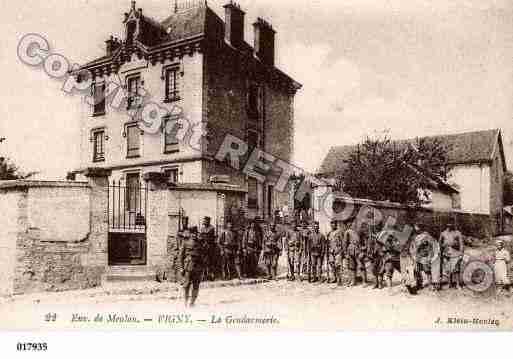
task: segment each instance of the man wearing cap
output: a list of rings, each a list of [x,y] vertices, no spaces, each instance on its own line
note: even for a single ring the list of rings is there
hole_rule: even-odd
[[[306,221],[301,221],[302,225],[299,230],[300,232],[301,243],[300,248],[301,248],[300,261],[300,270],[298,273],[301,282],[302,280],[302,276],[306,274],[309,280],[311,279],[311,267],[310,244],[310,230]]]
[[[379,240],[383,245],[383,260],[384,266],[385,282],[387,287],[392,287],[392,283],[393,275],[395,271],[401,273],[400,256],[401,258],[401,249],[402,249],[400,241],[396,234],[398,229],[396,225],[394,225],[387,228],[381,232]]]
[[[423,274],[426,276],[427,280],[426,286],[431,286],[432,282],[432,262],[436,254],[435,249],[436,244],[435,240],[427,231],[423,230],[421,224],[414,224],[414,238],[410,250],[414,261],[415,267],[414,273],[417,289],[422,289],[424,286]]]
[[[264,262],[267,270],[268,279],[277,279],[277,271],[278,259],[281,255],[283,248],[281,238],[281,234],[276,231],[276,227],[275,223],[272,223],[269,228],[266,232],[264,236],[263,251]]]
[[[185,306],[193,307],[194,306],[199,293],[199,288],[204,269],[205,248],[202,242],[199,238],[197,226],[183,232],[184,241],[181,247],[179,258],[180,263]]]
[[[258,263],[260,255],[262,248],[262,234],[258,227],[257,223],[253,220],[249,225],[244,234],[242,244],[242,248],[245,259],[246,267],[246,275],[251,278],[256,278],[258,274]]]
[[[171,267],[173,274],[173,280],[178,283],[181,279],[179,278],[181,271],[179,258],[180,250],[185,239],[184,234],[186,232],[188,232],[188,218],[183,216],[182,221],[182,228],[177,232],[176,239],[173,243],[171,250],[172,256]]]
[[[285,250],[287,254],[287,258],[289,269],[289,280],[294,281],[299,271],[301,251],[301,234],[298,227],[298,224],[294,221],[292,230],[286,232],[284,238],[284,244]]]
[[[440,244],[442,248],[443,262],[444,272],[448,273],[449,287],[463,289],[463,284],[461,281],[461,266],[464,250],[463,236],[461,232],[457,230],[455,223],[452,221],[447,224],[446,229],[440,234]]]
[[[322,268],[323,256],[326,251],[326,238],[323,233],[320,232],[319,226],[319,222],[315,220],[313,229],[310,233],[310,246],[311,266],[311,270],[312,282],[317,282],[322,276]]]
[[[216,241],[215,228],[211,224],[211,218],[207,216],[203,218],[203,223],[200,232],[200,236],[202,241],[206,247],[206,265],[205,267],[207,280],[215,280],[217,272],[218,267],[218,263],[220,258],[218,247]]]
[[[240,261],[235,257],[238,257],[240,253],[241,249],[240,243],[236,232],[232,230],[232,225],[231,221],[227,221],[224,230],[221,235],[219,239],[219,243],[221,252],[223,276],[224,280],[231,280],[235,276],[239,279],[241,279],[240,265]]]
[[[354,228],[356,225],[356,221],[353,221],[350,227],[345,231],[344,236],[344,246],[345,248],[347,268],[350,276],[350,281],[349,286],[356,286],[356,276],[358,268],[358,260],[361,253],[361,243],[359,234]]]
[[[332,283],[337,283],[340,287],[342,284],[342,272],[343,250],[343,232],[338,228],[338,224],[336,220],[331,220],[331,229],[327,236],[327,240],[328,244],[327,247],[328,263],[333,277],[331,281],[329,281],[329,272],[328,275],[328,281]]]

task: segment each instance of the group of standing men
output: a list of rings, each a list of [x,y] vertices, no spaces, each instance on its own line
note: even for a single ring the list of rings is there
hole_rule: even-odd
[[[251,222],[247,228],[233,228],[232,222],[227,221],[224,229],[218,236],[214,226],[212,226],[210,217],[204,217],[201,227],[189,227],[187,221],[183,222],[183,227],[178,233],[174,246],[171,266],[176,280],[181,281],[184,288],[184,296],[186,305],[194,306],[199,290],[199,285],[202,280],[230,279],[247,277],[254,278],[258,276],[258,265],[262,254],[276,275],[277,262],[273,261],[275,251],[279,252],[278,243],[279,236],[271,231],[264,236],[260,225],[256,222]],[[273,246],[272,239],[276,242]]]
[[[463,236],[455,227],[454,223],[449,223],[437,241],[418,224],[412,225],[412,232],[407,234],[407,238],[401,237],[405,234],[393,226],[380,229],[366,222],[346,220],[340,228],[337,221],[332,221],[330,231],[325,235],[320,232],[318,222],[314,222],[313,228],[309,229],[306,224],[293,224],[293,228],[283,235],[285,251],[287,255],[289,276],[290,280],[307,278],[311,282],[322,280],[340,285],[354,286],[360,283],[359,278],[364,285],[373,284],[375,289],[379,289],[392,286],[392,279],[395,272],[400,274],[403,282],[412,294],[424,287],[424,275],[427,280],[427,286],[432,285],[433,290],[440,290],[443,276],[447,276],[450,287],[462,287],[461,276],[461,266],[464,249]],[[369,273],[372,273],[374,280],[371,284],[369,280]]]
[[[277,278],[278,259],[285,253],[288,265],[288,280],[323,281],[351,286],[359,284],[358,277],[364,285],[369,285],[368,272],[373,274],[375,290],[392,286],[394,271],[402,274],[403,282],[412,294],[424,286],[423,273],[435,290],[440,290],[442,275],[448,276],[450,286],[462,286],[460,272],[464,247],[462,234],[450,223],[437,241],[418,225],[413,225],[414,231],[403,242],[395,227],[379,229],[365,222],[347,220],[342,222],[332,221],[330,230],[326,235],[321,232],[317,221],[310,227],[306,221],[293,223],[291,227],[282,226],[279,231],[275,222],[265,226],[254,220],[245,228],[234,228],[232,221],[227,221],[223,230],[217,235],[209,217],[205,217],[200,228],[186,226],[178,233],[172,266],[176,278],[181,278],[184,288],[186,304],[193,305],[197,297],[201,280],[256,278],[259,274],[259,264],[264,264],[268,280]]]

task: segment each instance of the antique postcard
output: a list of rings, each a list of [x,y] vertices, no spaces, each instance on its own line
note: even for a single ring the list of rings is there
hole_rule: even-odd
[[[4,4],[0,23],[4,37],[0,60],[2,70],[0,139],[0,330],[5,331],[273,331],[291,330],[316,331],[511,331],[513,327],[513,161],[513,2],[506,0],[297,0],[76,0],[26,0]],[[16,351],[47,351],[46,342],[19,342]]]

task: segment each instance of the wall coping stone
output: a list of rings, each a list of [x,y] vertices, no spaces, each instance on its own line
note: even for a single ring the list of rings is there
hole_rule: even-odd
[[[86,177],[108,177],[111,175],[112,171],[109,169],[97,167],[91,167],[86,169],[85,169],[82,174]]]
[[[469,211],[464,210],[460,209],[453,209],[435,208],[420,206],[410,206],[396,202],[376,201],[365,199],[348,197],[334,193],[334,197],[333,202],[338,202],[361,205],[366,205],[371,207],[375,207],[397,209],[431,212],[442,213],[444,212],[449,213],[455,213],[472,215],[476,215],[489,216],[489,214]]]
[[[91,188],[87,182],[67,181],[56,181],[22,180],[10,180],[8,181],[0,181],[0,190],[11,190],[22,189],[43,187],[48,188]]]
[[[202,191],[230,192],[234,192],[243,194],[247,193],[247,190],[240,187],[236,185],[220,184],[215,184],[193,183],[178,183],[171,186],[170,187],[171,190],[184,191],[189,191],[193,190]]]

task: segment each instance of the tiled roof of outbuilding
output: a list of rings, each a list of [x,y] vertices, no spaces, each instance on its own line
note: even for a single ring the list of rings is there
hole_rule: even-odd
[[[436,139],[448,146],[448,163],[453,165],[458,164],[485,163],[492,161],[492,158],[497,141],[501,141],[499,129],[487,130],[446,135],[432,136],[424,137],[428,139]],[[346,162],[349,158],[350,154],[356,149],[356,145],[347,145],[345,146],[335,146],[331,148],[322,163],[318,171],[319,174],[326,175],[332,174],[339,171],[344,168]],[[399,144],[411,143],[417,139],[409,139],[396,142]]]

